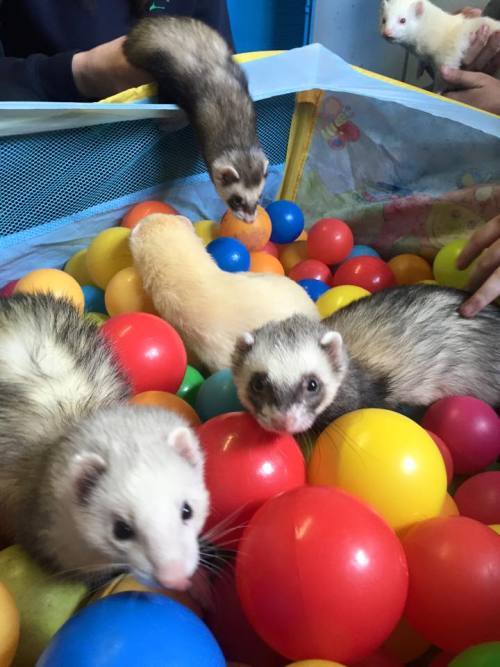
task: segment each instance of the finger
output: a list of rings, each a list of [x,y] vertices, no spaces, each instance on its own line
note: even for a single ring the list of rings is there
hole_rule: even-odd
[[[443,79],[455,89],[468,89],[481,87],[484,77],[483,73],[474,72],[446,67],[442,67],[441,72]]]
[[[478,54],[472,65],[475,70],[491,72],[494,74],[500,65],[500,31],[497,31],[489,36],[483,49]]]
[[[500,296],[500,266],[477,291],[468,299],[463,303],[459,310],[460,314],[468,318],[472,318],[487,306]]]
[[[483,68],[477,65],[477,63],[483,57],[482,53],[487,46],[491,34],[488,26],[483,25],[471,35],[472,36],[469,47],[466,52],[463,59],[463,65],[467,68],[475,70],[480,70]]]
[[[464,249],[462,251],[457,260],[457,269],[464,269],[488,247],[500,238],[500,215],[494,218],[475,232],[473,233]]]
[[[499,240],[482,254],[475,265],[470,278],[469,283],[467,286],[468,291],[473,292],[477,290],[484,281],[500,267],[500,240]]]
[[[467,6],[460,11],[460,10],[454,13],[457,14],[462,14],[467,18],[472,18],[476,17],[481,16],[482,13],[480,9]]]

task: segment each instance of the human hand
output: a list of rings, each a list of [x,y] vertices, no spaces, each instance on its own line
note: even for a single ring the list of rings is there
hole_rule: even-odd
[[[469,48],[464,56],[463,67],[468,70],[475,71],[481,71],[487,74],[494,75],[500,68],[500,31],[493,32],[485,24],[473,33]]]
[[[75,84],[82,96],[88,99],[102,99],[136,86],[153,81],[149,74],[133,66],[127,59],[123,50],[123,43],[127,37],[123,36],[89,50],[80,52],[75,54],[72,61],[72,71]]]
[[[500,296],[500,214],[473,234],[457,260],[457,268],[462,270],[469,266],[473,260],[479,257],[474,268],[468,287],[474,293],[461,305],[460,312],[464,317],[471,318],[493,301]]]
[[[447,86],[447,91],[443,94],[447,97],[492,113],[500,115],[500,81],[492,76],[481,72],[472,72],[445,67],[441,68],[441,75]]]

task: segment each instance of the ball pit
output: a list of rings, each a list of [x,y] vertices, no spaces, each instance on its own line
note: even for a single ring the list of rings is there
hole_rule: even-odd
[[[209,243],[206,247],[207,250],[222,270],[230,272],[248,271],[250,267],[250,255],[246,247],[239,241],[234,238],[217,238]]]
[[[83,312],[85,300],[84,294],[78,282],[71,276],[67,273],[57,269],[38,269],[30,272],[18,280],[13,291],[14,294],[21,293],[31,294],[40,293],[50,294],[58,298],[63,298],[69,300],[79,310]]]
[[[264,208],[258,205],[254,222],[248,223],[237,218],[231,210],[226,211],[220,222],[219,233],[219,237],[227,237],[235,239],[241,242],[250,252],[262,250],[270,239],[272,227],[270,217]]]

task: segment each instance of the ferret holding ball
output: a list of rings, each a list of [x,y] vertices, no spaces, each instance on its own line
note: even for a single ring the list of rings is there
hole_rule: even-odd
[[[260,327],[268,322],[283,320],[295,314],[304,315],[314,320],[319,319],[316,306],[301,286],[285,276],[247,272],[229,273],[221,270],[205,248],[189,220],[181,216],[154,214],[143,219],[133,230],[130,239],[130,246],[135,265],[141,277],[145,289],[152,299],[158,313],[176,329],[184,341],[192,363],[200,364],[211,373],[230,366],[232,353],[236,340],[246,331]]]
[[[204,459],[197,437],[180,416],[164,409],[129,404],[130,388],[98,326],[84,319],[69,302],[45,294],[31,295],[20,294],[0,300],[0,528],[4,537],[21,544],[29,554],[53,572],[97,585],[118,573],[129,572],[146,583],[179,590],[186,590],[199,562],[199,536],[207,516],[209,499],[204,480]]]
[[[484,16],[468,17],[461,13],[453,15],[444,11],[428,0],[381,0],[381,33],[386,40],[400,44],[412,52],[423,61],[432,64],[437,68],[445,66],[458,69],[463,65],[464,58],[472,42],[475,33],[484,25],[492,33],[500,30],[500,21]]]

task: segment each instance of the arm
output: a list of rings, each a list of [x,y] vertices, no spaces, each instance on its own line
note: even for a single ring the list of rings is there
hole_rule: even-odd
[[[234,50],[234,45],[229,16],[226,0],[197,0],[196,9],[194,16],[198,19],[203,21],[219,32],[226,40],[231,48]]]
[[[445,67],[441,69],[441,74],[444,80],[448,85],[449,92],[444,93],[446,97],[450,98],[491,113],[500,115],[500,80],[481,72],[472,72]]]

